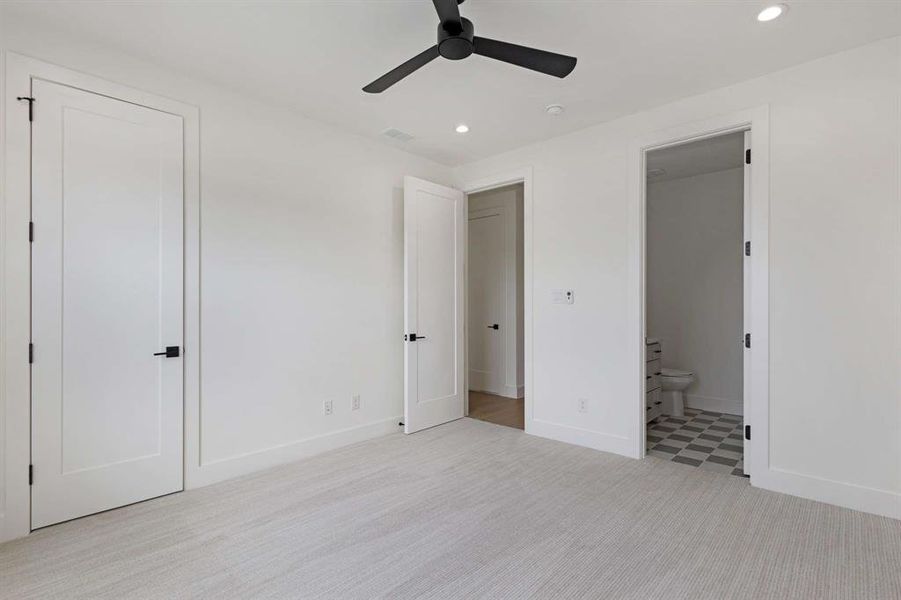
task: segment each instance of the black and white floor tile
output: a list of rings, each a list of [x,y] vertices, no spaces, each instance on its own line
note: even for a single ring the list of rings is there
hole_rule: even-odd
[[[647,449],[649,455],[711,471],[739,476],[743,476],[743,425],[741,416],[686,408],[684,417],[662,416],[647,425]]]

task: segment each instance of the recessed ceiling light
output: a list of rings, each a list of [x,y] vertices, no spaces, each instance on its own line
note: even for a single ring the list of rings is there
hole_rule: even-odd
[[[547,114],[554,116],[558,116],[564,112],[564,107],[559,104],[552,104],[547,106],[546,106],[545,110]]]
[[[461,134],[466,133],[469,131],[469,127],[465,124],[460,124],[456,126],[455,130],[456,132]]]
[[[765,7],[757,16],[758,21],[762,22],[766,22],[774,20],[784,14],[788,8],[784,3]]]

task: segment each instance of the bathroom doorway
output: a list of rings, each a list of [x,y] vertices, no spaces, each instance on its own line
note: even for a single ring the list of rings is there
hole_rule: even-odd
[[[525,427],[524,386],[524,226],[524,183],[517,183],[468,195],[467,287],[467,297],[468,417],[520,429]]]
[[[646,387],[645,438],[648,455],[726,475],[743,476],[751,473],[745,456],[747,400],[748,332],[749,234],[750,130],[735,130],[723,134],[653,149],[645,154],[645,381]]]

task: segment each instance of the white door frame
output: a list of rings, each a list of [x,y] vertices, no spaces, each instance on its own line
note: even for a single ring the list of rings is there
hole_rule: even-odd
[[[0,542],[30,533],[30,487],[28,481],[31,427],[30,416],[31,396],[28,354],[31,314],[30,279],[31,268],[28,229],[31,216],[30,187],[30,165],[31,153],[28,103],[15,100],[20,96],[31,96],[31,79],[43,79],[182,117],[184,124],[184,380],[184,488],[196,487],[200,468],[199,441],[199,274],[200,264],[199,111],[196,107],[7,51],[4,96],[0,98],[5,134],[3,144],[5,171],[0,209],[0,247],[3,253],[0,265],[0,438],[4,441],[0,456]],[[35,119],[40,118],[40,98],[34,102]]]
[[[533,386],[533,292],[532,287],[533,251],[533,175],[531,166],[484,177],[471,179],[460,183],[459,187],[466,195],[464,203],[464,221],[467,226],[464,263],[464,298],[466,299],[464,321],[464,356],[466,393],[464,407],[464,414],[469,415],[469,342],[468,319],[468,251],[469,195],[521,183],[523,187],[523,283],[524,307],[522,316],[524,324],[523,346],[524,350],[524,423],[525,433],[534,433],[534,420],[532,394]]]
[[[746,406],[750,405],[750,414],[744,415],[745,424],[752,427],[751,454],[744,457],[754,483],[755,474],[763,476],[769,467],[769,251],[768,234],[769,212],[769,114],[768,105],[649,134],[636,142],[630,148],[630,239],[632,244],[630,266],[631,309],[637,312],[631,316],[630,322],[637,325],[629,351],[634,360],[635,399],[633,404],[635,429],[634,458],[644,458],[646,453],[645,394],[646,277],[646,157],[648,151],[750,129],[753,145],[750,192],[745,198],[746,214],[750,214],[750,222],[745,224],[745,231],[750,233],[752,248],[751,258],[746,258],[745,268],[749,270],[750,285],[745,286],[744,299],[748,309],[745,326],[747,332],[752,334],[751,349],[746,349],[744,389]]]

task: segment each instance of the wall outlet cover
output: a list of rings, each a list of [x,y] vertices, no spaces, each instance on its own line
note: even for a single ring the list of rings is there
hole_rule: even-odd
[[[328,416],[333,414],[333,401],[331,400],[326,400],[323,404],[323,410],[325,415]]]
[[[354,395],[352,398],[352,410],[360,410],[361,406],[361,399],[360,395]]]
[[[552,303],[557,304],[574,304],[574,290],[569,290],[561,289],[559,290],[552,290],[551,294],[552,298]]]

